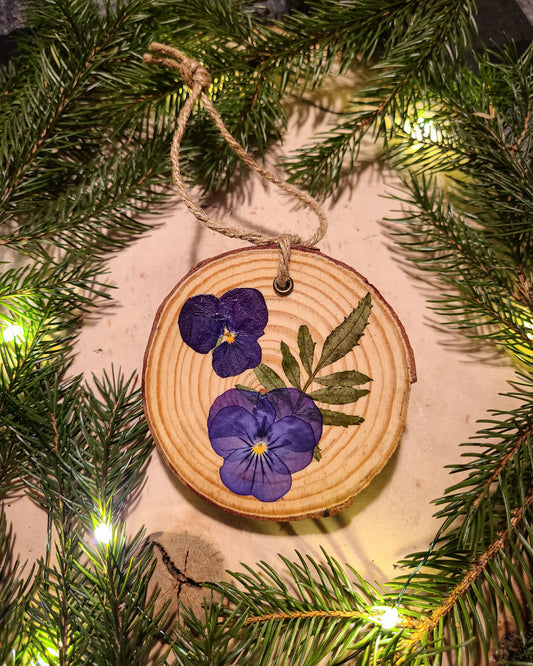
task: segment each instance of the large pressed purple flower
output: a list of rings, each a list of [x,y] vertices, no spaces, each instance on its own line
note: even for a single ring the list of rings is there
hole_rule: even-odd
[[[263,296],[258,290],[251,288],[237,288],[227,292],[217,299],[214,295],[199,295],[189,298],[182,307],[178,319],[178,323],[181,335],[185,343],[198,353],[206,354],[213,349],[212,363],[214,371],[221,377],[235,376],[248,369],[256,367],[261,361],[261,348],[257,340],[263,335],[268,319],[267,307]]]
[[[220,470],[220,477],[224,485],[237,495],[251,495],[262,501],[269,502],[277,500],[287,493],[292,484],[291,474],[306,467],[313,460],[313,450],[318,443],[322,433],[322,414],[311,398],[295,388],[279,388],[263,394],[237,389],[230,389],[217,398],[211,407],[208,419],[208,432],[213,449],[225,460]]]

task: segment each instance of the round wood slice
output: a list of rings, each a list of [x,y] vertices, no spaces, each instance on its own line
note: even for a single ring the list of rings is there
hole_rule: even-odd
[[[403,327],[394,312],[375,288],[353,269],[314,250],[293,247],[290,268],[295,290],[288,296],[280,297],[273,290],[272,283],[277,271],[278,251],[274,246],[260,246],[229,252],[200,263],[179,282],[159,308],[145,354],[143,376],[143,397],[148,424],[163,458],[181,481],[205,499],[232,513],[252,518],[284,521],[328,516],[343,510],[384,466],[396,448],[404,427],[411,383],[416,380],[413,354]],[[251,496],[238,496],[220,482],[219,471],[223,461],[211,447],[207,430],[209,408],[219,395],[238,384],[261,389],[252,369],[236,377],[221,378],[213,372],[211,354],[197,354],[182,341],[177,322],[180,310],[187,299],[197,294],[213,294],[218,297],[236,287],[250,287],[261,291],[268,307],[269,319],[264,335],[259,339],[263,352],[263,361],[282,377],[280,341],[284,340],[298,358],[297,334],[300,324],[306,324],[316,342],[315,360],[320,353],[324,339],[352,310],[369,291],[373,306],[367,327],[358,345],[344,357],[326,368],[322,374],[355,369],[371,377],[370,393],[351,405],[319,406],[362,416],[363,424],[346,427],[325,425],[319,446],[323,457],[292,476],[292,487],[286,495],[274,502],[262,502]],[[314,383],[309,390],[321,388]]]

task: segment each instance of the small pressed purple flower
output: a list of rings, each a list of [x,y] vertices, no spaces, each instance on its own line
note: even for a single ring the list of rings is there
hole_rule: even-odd
[[[235,376],[248,369],[256,367],[261,362],[262,352],[257,339],[263,335],[268,319],[267,307],[263,296],[258,290],[250,288],[237,288],[227,292],[217,299],[214,295],[200,295],[189,298],[182,307],[178,319],[179,329],[184,342],[196,352],[206,354],[213,349],[213,370],[221,377]]]
[[[279,388],[263,394],[237,389],[230,389],[217,398],[211,407],[208,419],[208,432],[213,449],[225,460],[220,470],[220,477],[226,488],[239,495],[251,495],[264,502],[276,501],[288,492],[292,484],[291,474],[304,468],[313,460],[313,451],[322,434],[322,414],[311,398],[295,388]]]

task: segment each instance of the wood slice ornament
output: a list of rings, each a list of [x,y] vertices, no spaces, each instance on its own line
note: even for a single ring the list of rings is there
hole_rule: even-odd
[[[309,247],[322,237],[326,227],[324,212],[311,197],[275,177],[252,160],[226,130],[205,93],[209,77],[203,68],[171,47],[155,44],[150,48],[160,55],[146,59],[179,68],[192,91],[189,107],[179,119],[172,152],[174,182],[188,207],[204,225],[228,235],[243,237],[258,246],[225,253],[196,265],[173,289],[158,310],[146,350],[143,371],[143,399],[149,427],[163,459],[183,483],[210,502],[230,512],[252,518],[283,521],[330,516],[344,509],[386,464],[398,444],[405,422],[411,383],[416,379],[413,354],[402,324],[377,289],[352,268]],[[226,139],[250,167],[312,208],[321,221],[316,235],[306,241],[287,234],[271,239],[214,224],[189,196],[179,170],[179,145],[195,100],[201,99]]]
[[[405,332],[394,312],[375,288],[353,269],[318,252],[303,248],[293,248],[290,271],[295,286],[289,297],[279,297],[272,288],[271,276],[276,272],[277,250],[271,247],[256,247],[228,253],[200,263],[172,290],[158,312],[146,352],[144,370],[144,396],[146,413],[151,431],[165,461],[183,483],[210,502],[233,513],[248,517],[284,521],[333,515],[350,505],[354,498],[383,467],[395,450],[404,427],[411,383],[415,378],[413,357]],[[221,482],[219,471],[223,461],[210,444],[207,423],[210,409],[217,398],[239,384],[258,390],[263,389],[252,368],[236,377],[223,378],[214,373],[210,355],[197,353],[184,343],[177,323],[180,311],[187,300],[196,294],[213,294],[218,297],[230,290],[244,285],[262,292],[268,309],[268,323],[260,342],[263,354],[262,361],[284,378],[279,342],[284,340],[297,357],[299,327],[306,324],[318,349],[332,330],[332,322],[339,325],[368,292],[372,297],[372,311],[363,336],[352,351],[324,370],[324,375],[357,370],[372,378],[370,392],[354,403],[337,407],[340,412],[365,418],[361,425],[346,426],[324,425],[319,444],[322,457],[292,475],[291,489],[277,501],[263,502],[254,497],[235,494]],[[315,382],[309,388],[320,389],[321,385]]]

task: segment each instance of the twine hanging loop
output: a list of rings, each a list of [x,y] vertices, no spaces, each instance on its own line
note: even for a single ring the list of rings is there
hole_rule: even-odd
[[[279,250],[278,272],[273,284],[275,292],[282,297],[291,293],[293,285],[289,270],[291,249],[292,245],[315,246],[323,237],[327,229],[327,217],[318,202],[306,192],[289,183],[280,179],[255,161],[229,132],[208,95],[211,78],[206,68],[174,47],[154,42],[150,46],[151,53],[145,54],[144,61],[165,66],[179,71],[185,84],[191,91],[179,114],[171,148],[172,171],[174,185],[187,207],[203,225],[212,230],[232,238],[239,238],[257,245],[276,243]],[[200,100],[225,140],[244,163],[263,178],[296,198],[315,213],[319,221],[318,228],[310,238],[304,239],[296,234],[283,233],[276,236],[269,236],[256,232],[250,232],[210,218],[191,196],[181,173],[179,156],[180,148],[187,124],[195,104]]]
[[[211,76],[205,67],[198,62],[190,58],[186,57],[182,55],[182,59],[180,69],[184,82],[189,88],[193,89],[196,85],[200,85],[203,90],[207,90],[211,83]]]

